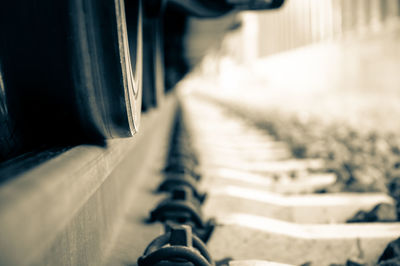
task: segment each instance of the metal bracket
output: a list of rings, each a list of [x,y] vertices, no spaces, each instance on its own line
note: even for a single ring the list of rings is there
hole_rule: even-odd
[[[169,228],[170,231],[158,237],[152,241],[146,249],[143,256],[139,257],[138,262],[138,266],[142,266],[159,265],[160,262],[163,266],[181,265],[187,265],[187,263],[193,263],[189,265],[202,266],[210,266],[215,265],[203,242],[195,235],[192,234],[191,227],[186,225],[170,225]]]
[[[194,197],[190,188],[185,187],[181,187],[173,190],[172,195],[159,203],[158,205],[150,214],[149,222],[153,222],[158,221],[163,222],[167,222],[175,224],[181,224],[190,225],[192,228],[194,233],[205,242],[208,240],[215,227],[215,222],[212,218],[206,222],[203,221],[199,200]]]
[[[191,190],[192,193],[195,198],[201,203],[203,203],[206,197],[206,193],[202,193],[197,190],[196,184],[191,176],[185,175],[175,175],[171,176],[167,176],[165,180],[160,184],[157,190],[157,191],[162,192],[172,192],[177,189],[181,189],[182,187],[186,187]]]

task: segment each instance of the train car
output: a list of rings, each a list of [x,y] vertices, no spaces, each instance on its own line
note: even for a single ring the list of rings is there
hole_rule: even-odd
[[[119,224],[132,198],[131,188],[154,172],[147,172],[142,169],[154,164],[154,159],[166,144],[176,109],[175,101],[169,92],[187,70],[182,50],[187,16],[212,18],[243,10],[259,10],[280,8],[284,0],[39,0],[18,0],[14,1],[1,1],[0,8],[0,232],[0,265],[103,265]]]
[[[94,1],[2,1],[0,12],[0,30],[2,34],[0,41],[1,108],[0,119],[2,125],[0,135],[0,159],[4,160],[39,147],[62,143],[99,142],[107,138],[130,137],[138,131],[141,111],[156,106],[164,94],[166,82],[167,89],[172,87],[185,71],[182,51],[185,16],[192,15],[203,17],[217,17],[236,10],[255,9],[273,9],[282,5],[283,0],[267,1],[202,0]]]

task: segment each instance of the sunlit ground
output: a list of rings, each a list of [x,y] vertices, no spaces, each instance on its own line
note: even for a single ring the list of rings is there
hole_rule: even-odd
[[[286,141],[290,144],[294,157],[318,157],[326,160],[327,170],[337,173],[339,184],[327,190],[378,191],[386,191],[389,183],[400,179],[400,45],[400,31],[343,41],[327,42],[302,48],[268,57],[242,63],[229,54],[229,49],[211,52],[199,67],[184,82],[187,89],[186,93],[194,92],[204,94],[218,101],[266,130],[277,138]],[[228,37],[226,42],[231,42],[235,42],[235,37]],[[395,188],[392,193],[397,193]]]

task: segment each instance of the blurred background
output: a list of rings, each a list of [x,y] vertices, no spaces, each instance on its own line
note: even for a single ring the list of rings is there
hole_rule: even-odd
[[[188,63],[196,68],[186,80],[187,91],[196,91],[214,98],[245,114],[248,118],[259,122],[275,137],[290,144],[293,155],[299,158],[324,158],[328,166],[327,170],[337,175],[338,183],[327,190],[334,191],[387,191],[389,186],[397,196],[397,183],[400,177],[400,147],[398,118],[400,114],[400,48],[399,44],[400,22],[400,0],[320,0],[287,0],[281,10],[239,13],[213,20],[189,19],[188,24],[191,33],[186,38]],[[222,30],[226,32],[221,38],[216,32]]]
[[[282,8],[271,11],[259,11],[243,12],[239,14],[233,14],[215,19],[202,19],[190,18],[188,25],[189,36],[186,41],[188,45],[187,55],[191,63],[196,63],[205,43],[220,47],[221,36],[216,32],[226,29],[236,30],[235,44],[231,52],[237,60],[243,62],[285,51],[322,42],[342,40],[346,38],[361,38],[375,34],[392,31],[399,27],[400,5],[398,0],[356,0],[352,1],[338,0],[300,0],[296,1],[287,0]]]

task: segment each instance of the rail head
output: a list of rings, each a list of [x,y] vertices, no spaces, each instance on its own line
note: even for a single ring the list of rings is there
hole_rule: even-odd
[[[1,229],[0,246],[0,265],[30,265],[43,255],[53,245],[55,240],[71,222],[92,198],[101,197],[96,195],[102,190],[113,189],[109,183],[114,171],[124,163],[130,165],[132,171],[126,171],[131,176],[123,176],[118,182],[130,182],[134,178],[135,170],[140,168],[142,163],[140,160],[145,160],[147,151],[151,146],[146,143],[153,142],[155,138],[166,139],[159,134],[165,134],[173,118],[176,104],[174,95],[169,95],[162,109],[152,111],[144,115],[141,133],[132,138],[108,140],[104,147],[92,145],[81,145],[56,152],[53,157],[35,166],[31,166],[32,162],[44,155],[40,154],[33,158],[27,158],[19,163],[20,166],[29,165],[29,169],[18,173],[14,176],[5,180],[0,187],[0,225]],[[110,203],[101,198],[99,203],[93,211],[99,211]],[[10,167],[6,169],[0,169],[0,175],[12,175],[16,168]],[[95,220],[94,216],[89,218]]]

